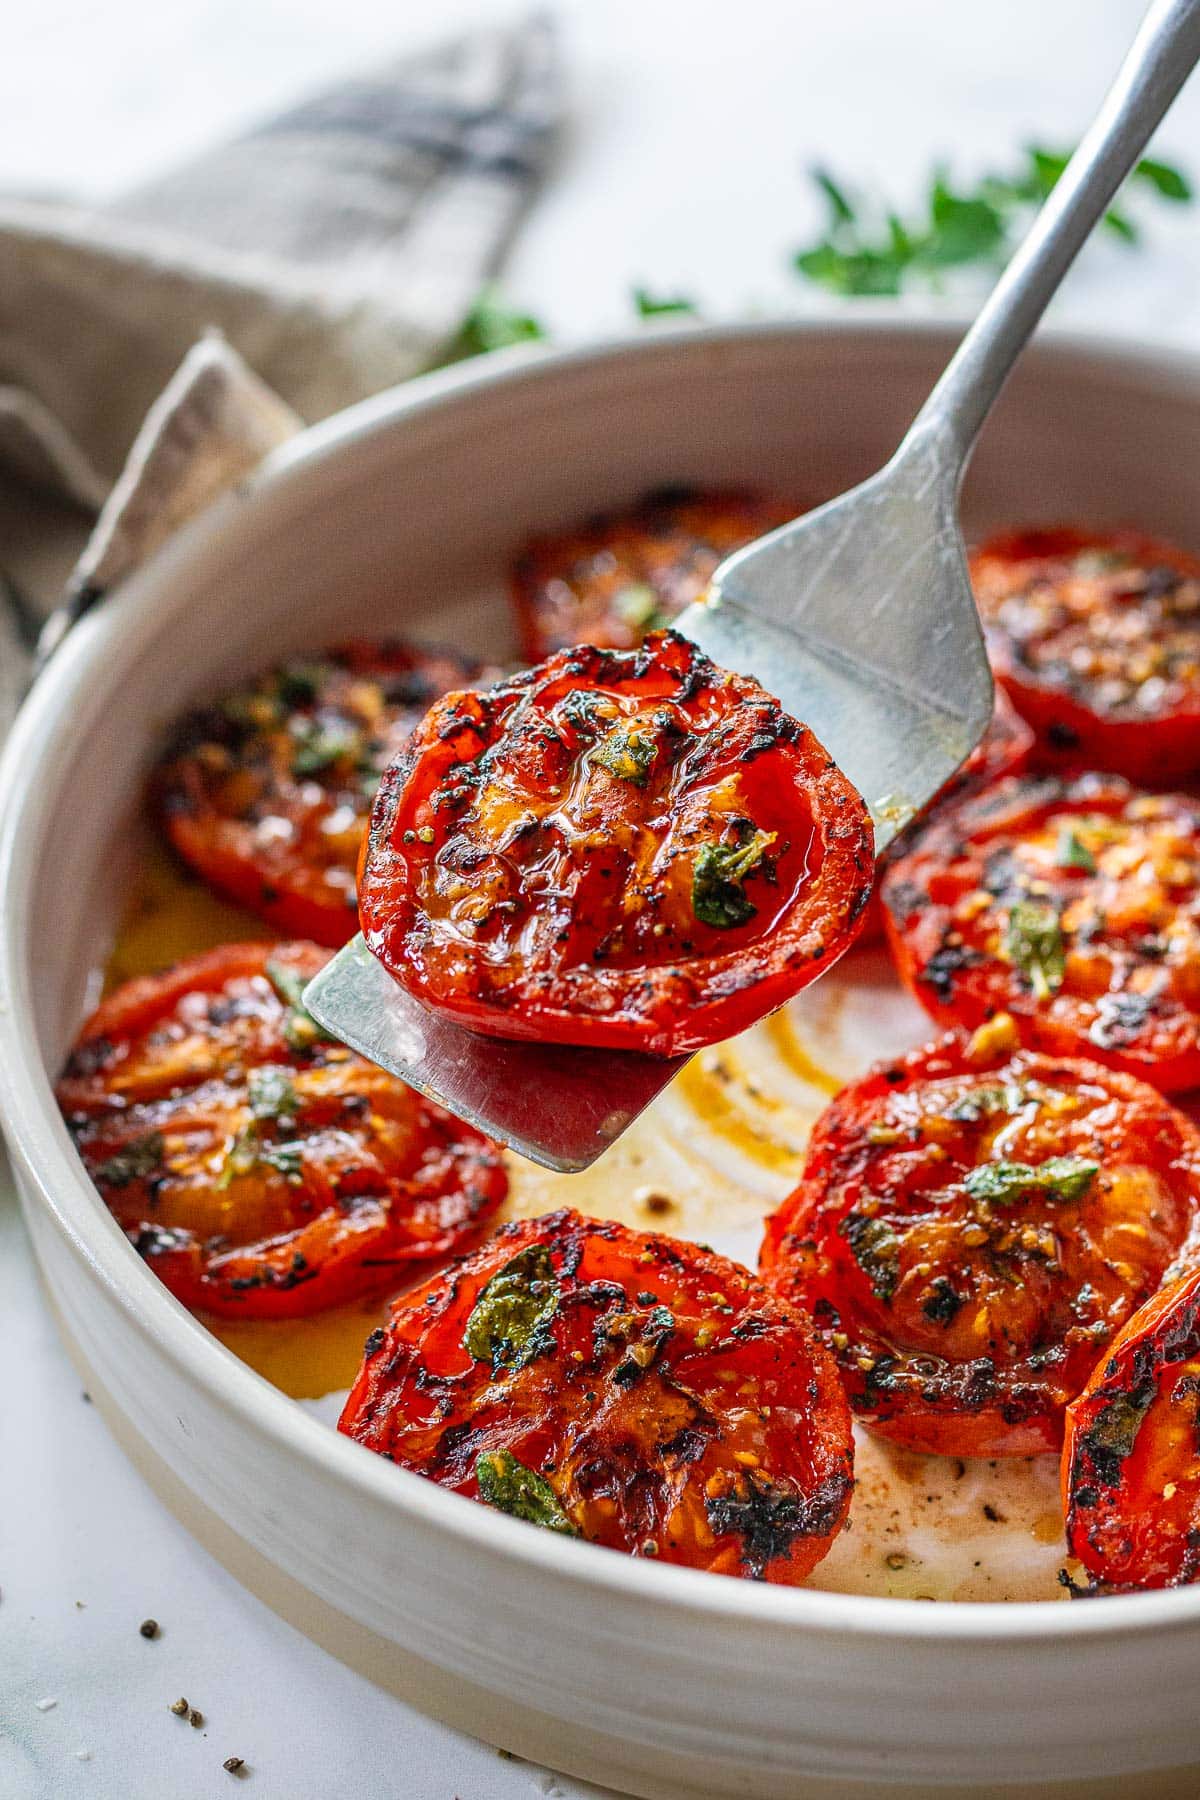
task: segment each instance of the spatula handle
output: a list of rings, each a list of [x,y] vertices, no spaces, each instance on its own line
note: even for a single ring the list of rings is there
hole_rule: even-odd
[[[1200,57],[1200,0],[1155,0],[1099,113],[916,420],[905,444],[935,435],[961,477],[977,435],[1015,361],[1082,246],[1141,155],[1152,134]]]

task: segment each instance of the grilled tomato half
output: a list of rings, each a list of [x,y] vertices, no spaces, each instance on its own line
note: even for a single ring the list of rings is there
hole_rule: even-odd
[[[1166,1587],[1200,1580],[1200,1269],[1194,1268],[1168,1283],[1121,1329],[1081,1395],[1068,1408],[1062,1467],[1064,1508],[1069,1549],[1096,1583],[1117,1588]]]
[[[1025,1042],[1050,1052],[1090,1057],[1144,1078],[1169,1093],[1200,1085],[1200,801],[1183,795],[1141,793],[1115,777],[1088,776],[1065,783],[1054,778],[1004,781],[923,832],[912,851],[889,868],[882,889],[887,930],[900,972],[918,1000],[935,1019],[973,1029],[999,1011],[1011,1013]]]
[[[632,508],[591,519],[580,529],[533,540],[521,555],[513,574],[512,589],[523,650],[532,663],[581,642],[612,648],[636,648],[649,631],[668,625],[683,609],[703,596],[718,565],[733,551],[796,517],[803,508],[778,499],[739,492],[666,489],[650,494]]]
[[[186,717],[179,726],[152,783],[152,798],[171,843],[186,862],[215,890],[262,916],[279,930],[335,948],[357,931],[356,867],[372,801],[382,773],[435,697],[487,676],[457,655],[393,643],[355,643],[273,669],[249,685]]]
[[[726,1038],[806,985],[850,944],[869,896],[873,874],[871,825],[864,803],[821,745],[752,679],[721,670],[682,637],[666,631],[627,653],[580,646],[482,693],[453,693],[434,706],[385,777],[375,804],[360,885],[361,922],[370,948],[397,980],[434,1010],[487,1035],[676,1054]]]
[[[339,1044],[326,1040],[300,1003],[301,989],[329,956],[313,943],[228,945],[178,965],[162,975],[131,980],[106,999],[82,1029],[57,1086],[59,1103],[89,1175],[114,1216],[151,1268],[187,1307],[226,1317],[279,1318],[306,1314],[401,1283],[414,1264],[459,1250],[504,1198],[508,1184],[497,1146]]]
[[[826,1552],[845,1518],[851,1495],[853,1455],[849,1411],[833,1364],[806,1314],[777,1297],[740,1266],[695,1245],[562,1211],[502,1228],[486,1245],[396,1304],[389,1324],[371,1335],[362,1369],[342,1415],[339,1429],[398,1465],[546,1529],[661,1561],[781,1583],[801,1582]]]
[[[971,556],[971,573],[993,666],[1023,716],[1034,726],[1044,748],[1082,765],[1110,770],[1149,784],[1181,779],[1200,770],[1200,558],[1170,544],[1132,531],[1096,532],[1066,527],[1012,532],[988,539]]]
[[[776,1290],[808,1307],[837,1359],[855,1413],[878,1431],[916,1450],[959,1456],[1023,1455],[1058,1448],[1065,1405],[1082,1390],[1103,1348],[1158,1284],[1193,1232],[1200,1193],[1200,1133],[1153,1088],[1096,1064],[1019,1052],[987,1067],[985,1047],[948,1040],[876,1069],[835,1099],[814,1129],[800,1186],[769,1221],[760,1270]]]

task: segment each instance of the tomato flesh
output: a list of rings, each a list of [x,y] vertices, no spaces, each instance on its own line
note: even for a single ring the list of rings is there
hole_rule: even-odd
[[[1200,1085],[1200,802],[1183,795],[1140,793],[1114,777],[1091,776],[1064,782],[1053,778],[1004,781],[923,833],[914,849],[888,869],[882,890],[888,932],[901,974],[925,1009],[938,1020],[972,1029],[1000,1010],[1013,1014],[1025,1042],[1056,1053],[1091,1057],[1144,1078],[1169,1093]]]
[[[916,1450],[960,1456],[1025,1455],[1058,1447],[1065,1404],[1081,1391],[1103,1346],[1152,1292],[1194,1228],[1200,1191],[1200,1133],[1154,1089],[1099,1065],[1023,1052],[992,1063],[983,1047],[949,1039],[877,1069],[837,1097],[814,1129],[800,1186],[769,1221],[759,1266],[771,1286],[809,1308],[835,1354],[855,1413],[874,1429]]]
[[[649,631],[666,626],[687,606],[702,598],[719,563],[735,550],[796,517],[804,508],[775,498],[731,491],[661,490],[627,510],[600,516],[577,530],[536,539],[527,546],[514,570],[512,590],[523,650],[530,662],[538,662],[559,650],[581,643],[617,649],[637,648]]]
[[[971,572],[993,666],[1017,707],[1036,730],[1044,750],[1084,766],[1107,769],[1147,784],[1182,779],[1200,770],[1200,559],[1168,543],[1132,531],[1098,532],[1062,527],[1005,533],[989,540],[972,553]]]
[[[163,975],[132,980],[107,999],[83,1028],[58,1083],[57,1097],[85,1166],[115,1218],[152,1269],[186,1306],[226,1317],[295,1317],[399,1285],[414,1264],[459,1250],[504,1198],[508,1183],[497,1146],[347,1049],[324,1038],[295,999],[299,988],[326,962],[329,952],[304,942],[276,945],[230,945],[186,961]]]
[[[1069,1548],[1096,1584],[1121,1588],[1167,1587],[1200,1580],[1200,1270],[1193,1268],[1166,1285],[1129,1320],[1096,1369],[1084,1392],[1069,1406],[1062,1464],[1063,1498]]]
[[[633,1554],[722,1573],[785,1583],[801,1582],[822,1557],[845,1519],[852,1487],[853,1450],[848,1410],[833,1366],[804,1313],[774,1296],[740,1266],[694,1245],[562,1211],[502,1228],[484,1247],[397,1303],[388,1326],[373,1334],[339,1429],[406,1469],[552,1529]]]
[[[806,985],[849,945],[870,893],[873,835],[864,803],[819,744],[751,679],[720,670],[677,634],[662,632],[636,653],[577,648],[483,693],[453,694],[434,706],[379,789],[360,883],[362,927],[371,950],[400,982],[433,1009],[485,1034],[676,1054],[728,1036]]]
[[[393,643],[359,643],[329,649],[314,660],[290,661],[182,721],[153,782],[153,798],[165,831],[180,856],[220,893],[264,917],[280,931],[339,948],[357,929],[356,867],[378,779],[435,697],[486,675],[457,655]]]

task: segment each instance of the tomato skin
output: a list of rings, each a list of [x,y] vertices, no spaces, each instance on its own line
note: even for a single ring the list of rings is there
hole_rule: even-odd
[[[435,697],[486,675],[459,655],[390,642],[353,642],[270,670],[247,687],[187,716],[177,727],[152,783],[152,798],[167,836],[182,859],[219,893],[261,916],[282,933],[339,948],[357,931],[355,869],[378,777]]]
[[[885,924],[878,883],[889,866],[912,849],[925,829],[937,820],[947,808],[985,790],[1003,777],[1025,772],[1035,745],[1034,732],[1017,713],[1001,687],[996,687],[993,717],[981,742],[918,818],[895,838],[882,854],[876,888],[859,942],[879,942],[885,937]]]
[[[854,1412],[873,1429],[917,1451],[969,1457],[1027,1455],[1059,1448],[1065,1405],[1084,1387],[1099,1351],[1159,1283],[1176,1256],[1194,1242],[1200,1203],[1200,1133],[1151,1087],[1096,1064],[1019,1052],[996,1064],[974,1045],[951,1037],[877,1069],[836,1097],[814,1129],[800,1186],[768,1221],[759,1267],[770,1286],[808,1308],[837,1359]],[[1047,1168],[1082,1186],[1044,1194],[1020,1176]]]
[[[845,1519],[852,1489],[853,1447],[848,1409],[834,1368],[804,1313],[773,1296],[743,1268],[702,1247],[563,1211],[502,1227],[486,1245],[395,1304],[390,1322],[368,1340],[366,1358],[338,1428],[394,1462],[478,1500],[479,1458],[503,1450],[550,1485],[562,1528],[614,1549],[718,1572],[784,1583],[801,1582],[826,1552]],[[534,1275],[546,1312],[525,1338],[526,1351],[471,1337],[497,1277],[521,1270],[527,1295]]]
[[[399,1285],[415,1264],[460,1250],[506,1196],[507,1180],[498,1147],[340,1045],[322,1039],[310,1020],[282,998],[276,983],[305,982],[328,960],[328,950],[303,943],[228,945],[181,963],[161,976],[131,980],[107,998],[83,1027],[57,1086],[57,1097],[88,1173],[123,1230],[166,1286],[188,1307],[226,1318],[295,1318]]]
[[[1200,770],[1200,559],[1166,542],[1132,531],[1089,531],[1074,526],[1002,533],[974,550],[969,564],[993,667],[1019,711],[1036,731],[1043,752],[1077,766],[1106,769],[1147,785],[1182,780]]]
[[[935,824],[888,871],[881,888],[888,936],[900,975],[925,1010],[940,1023],[973,1029],[999,1011],[1012,1014],[1024,1042],[1051,1053],[1089,1057],[1148,1080],[1167,1094],[1200,1085],[1200,948],[1191,912],[1200,880],[1200,801],[1181,794],[1143,794],[1114,776],[1083,776],[1067,782],[1053,777],[1005,780]],[[1056,930],[1063,963],[1039,984],[1032,963],[1022,967],[1012,939],[1013,922],[1031,907]]]
[[[1200,1395],[1200,1271],[1194,1266],[1166,1284],[1123,1326],[1083,1392],[1068,1409],[1062,1460],[1063,1503],[1069,1549],[1099,1586],[1128,1589],[1176,1586],[1200,1580],[1200,1441],[1197,1400]]]
[[[360,917],[367,944],[393,976],[432,1009],[484,1034],[675,1055],[727,1037],[808,984],[849,945],[861,919],[873,877],[871,825],[864,803],[821,746],[751,679],[719,670],[685,639],[661,632],[634,653],[580,647],[480,694],[452,694],[434,706],[380,786],[360,880]],[[731,900],[744,909],[707,923],[696,895],[705,859],[736,857],[748,843],[751,862]],[[599,760],[619,744],[621,775]]]
[[[735,550],[796,517],[806,508],[782,500],[730,490],[697,491],[668,489],[648,495],[630,509],[597,517],[578,529],[535,539],[526,547],[514,569],[511,589],[524,656],[533,664],[580,642],[618,650],[638,647],[648,631],[670,623],[686,606],[702,598],[719,563]]]

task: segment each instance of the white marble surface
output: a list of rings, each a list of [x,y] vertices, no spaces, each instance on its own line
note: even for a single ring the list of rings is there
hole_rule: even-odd
[[[560,0],[574,109],[556,180],[537,206],[510,265],[507,287],[565,339],[625,326],[632,283],[692,293],[713,316],[823,304],[787,273],[787,250],[810,235],[819,215],[800,172],[817,157],[908,202],[932,158],[951,153],[966,174],[1004,162],[1025,137],[1071,142],[1083,125],[1141,12],[1140,0],[1010,0],[989,8],[948,0],[749,0]],[[247,1759],[246,1792],[267,1800],[489,1800],[582,1799],[590,1790],[516,1762],[431,1723],[326,1657],[245,1593],[186,1536],[130,1469],[80,1392],[44,1307],[11,1195],[0,1189],[0,1795],[5,1800],[185,1800],[237,1791],[220,1764],[230,1754]],[[330,76],[500,9],[480,0],[441,0],[437,8],[350,0],[178,0],[154,9],[132,0],[47,0],[6,21],[0,73],[0,187],[55,188],[100,198]],[[1200,213],[1152,210],[1140,255],[1103,242],[1090,247],[1055,309],[1059,319],[1200,345]],[[1200,172],[1200,81],[1194,82],[1162,136],[1162,147]],[[196,1732],[166,1710],[180,1693],[206,1714]],[[161,1621],[162,1636],[148,1643],[136,1629],[147,1614]]]

